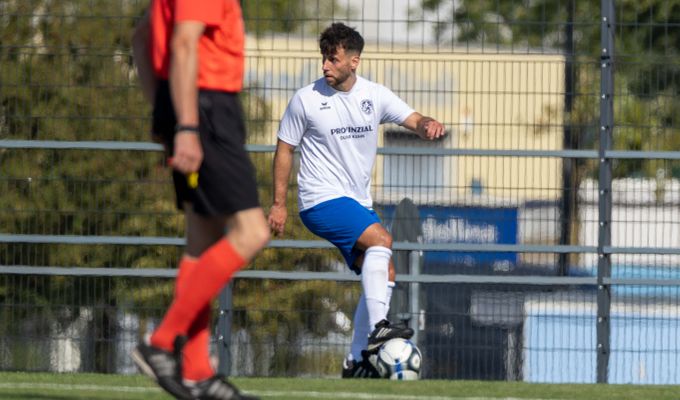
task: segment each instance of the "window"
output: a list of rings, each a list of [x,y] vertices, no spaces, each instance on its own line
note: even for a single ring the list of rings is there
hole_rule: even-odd
[[[386,189],[410,192],[414,189],[430,189],[441,188],[447,185],[446,179],[450,173],[444,169],[446,156],[430,155],[393,155],[385,154],[383,160],[383,184]],[[384,147],[429,147],[434,148],[443,147],[446,137],[433,141],[424,141],[412,132],[403,130],[386,130],[384,137]]]

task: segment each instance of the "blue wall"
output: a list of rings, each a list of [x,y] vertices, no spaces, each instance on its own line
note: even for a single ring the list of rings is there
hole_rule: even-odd
[[[528,312],[524,323],[523,362],[524,380],[530,382],[555,383],[596,383],[596,325],[595,304],[590,304],[587,311],[574,312],[575,306],[570,308],[569,313],[553,309],[548,304],[539,312]],[[677,311],[663,310],[656,306],[649,306],[642,310],[612,313],[611,324],[611,349],[608,382],[616,384],[680,384],[680,316]],[[619,307],[632,310],[646,306],[627,304]]]

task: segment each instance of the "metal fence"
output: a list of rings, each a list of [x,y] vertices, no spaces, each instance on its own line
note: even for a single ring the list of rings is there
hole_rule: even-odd
[[[680,383],[678,330],[680,159],[677,115],[680,82],[676,60],[680,11],[674,1],[509,1],[264,0],[243,2],[248,36],[246,86],[242,99],[248,119],[249,144],[265,209],[270,205],[272,152],[278,121],[291,95],[320,74],[317,34],[333,20],[355,25],[368,41],[358,73],[387,86],[422,113],[436,117],[447,126],[448,136],[434,143],[420,142],[396,126],[385,126],[372,182],[376,209],[393,235],[398,284],[389,314],[412,325],[424,357],[424,378],[516,380],[550,382]],[[0,370],[134,373],[128,353],[143,334],[152,330],[171,300],[173,270],[182,252],[183,220],[174,208],[171,183],[158,146],[149,142],[149,108],[138,89],[129,46],[130,34],[147,1],[0,1],[0,336]],[[305,230],[297,216],[294,179],[289,190],[290,221],[284,237],[273,241],[236,279],[215,305],[213,349],[221,369],[240,376],[336,376],[351,339],[351,318],[360,291],[355,278],[343,265],[337,251]]]

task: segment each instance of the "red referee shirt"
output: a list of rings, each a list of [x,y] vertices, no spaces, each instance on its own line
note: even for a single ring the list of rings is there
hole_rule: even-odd
[[[173,27],[176,22],[187,21],[199,21],[206,24],[206,28],[199,42],[198,53],[199,62],[198,75],[198,88],[217,90],[229,92],[239,92],[243,85],[244,61],[244,27],[239,0],[153,0],[151,8],[151,48],[154,71],[159,78],[167,80],[170,58],[169,53]]]

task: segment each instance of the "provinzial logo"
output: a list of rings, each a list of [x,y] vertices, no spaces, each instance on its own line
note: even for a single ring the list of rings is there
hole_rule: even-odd
[[[348,133],[359,133],[372,132],[373,130],[371,125],[368,125],[364,126],[356,126],[354,127],[350,126],[338,128],[334,128],[330,130],[331,135],[343,134]]]
[[[373,111],[373,104],[371,100],[367,99],[363,100],[362,100],[360,104],[361,109],[365,114],[369,114],[370,115]]]

